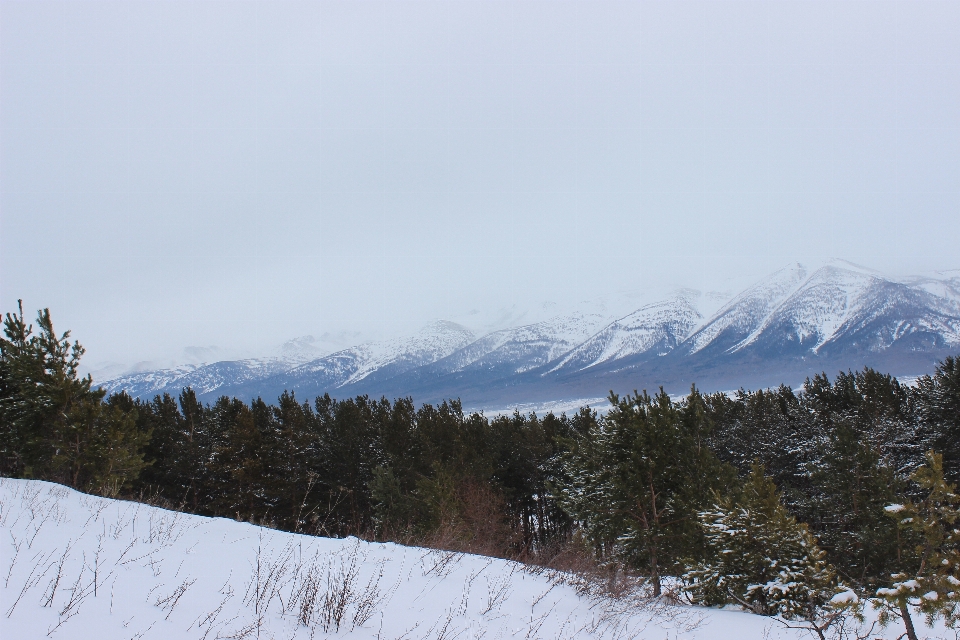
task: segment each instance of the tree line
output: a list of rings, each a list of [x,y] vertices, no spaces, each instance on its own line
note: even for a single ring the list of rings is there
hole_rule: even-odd
[[[48,309],[38,313],[36,327],[26,322],[22,308],[6,315],[0,347],[0,474],[45,479],[103,495],[146,498],[192,513],[233,518],[302,533],[406,541],[542,562],[572,546],[588,550],[598,561],[646,575],[659,596],[665,576],[679,577],[685,597],[704,604],[737,603],[756,612],[804,620],[821,634],[842,610],[871,597],[888,603],[883,615],[900,619],[913,638],[911,609],[957,622],[960,585],[960,502],[954,488],[960,477],[960,359],[947,358],[911,387],[873,369],[809,378],[802,387],[703,395],[695,388],[679,401],[662,392],[612,396],[605,416],[585,407],[572,415],[537,414],[489,417],[464,411],[458,400],[417,407],[411,398],[300,399],[286,392],[273,404],[225,397],[203,405],[191,389],[145,401],[121,393],[108,396],[77,372],[83,347],[54,330]]]

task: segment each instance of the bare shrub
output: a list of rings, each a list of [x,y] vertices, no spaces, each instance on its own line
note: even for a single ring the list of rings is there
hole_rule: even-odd
[[[487,483],[472,479],[455,480],[447,474],[428,484],[433,494],[424,499],[430,506],[432,513],[427,530],[413,524],[381,523],[378,535],[363,536],[369,540],[392,541],[403,545],[513,559],[522,545],[522,536],[511,526],[503,496]]]
[[[325,632],[333,630],[338,632],[348,607],[354,595],[354,586],[359,570],[356,547],[349,557],[349,563],[342,562],[337,566],[328,566],[326,590],[321,602],[320,621]]]
[[[168,620],[185,592],[197,581],[185,579],[181,584],[168,595],[164,597],[158,597],[154,605],[159,607],[167,613],[164,619]]]
[[[54,577],[52,577],[41,605],[46,608],[51,607],[58,587],[63,577],[63,570],[64,564],[72,548],[72,541],[69,541],[64,551],[56,565]]]
[[[370,578],[363,590],[358,593],[353,620],[353,627],[362,626],[376,613],[386,596],[380,592],[379,585],[383,575],[384,564],[382,560],[378,565],[378,569]]]
[[[312,629],[318,625],[326,633],[339,631],[346,621],[351,620],[353,629],[368,622],[392,595],[393,589],[383,593],[380,586],[384,573],[384,560],[377,563],[365,585],[360,587],[358,582],[361,570],[367,563],[358,541],[349,550],[323,558],[316,556],[307,563],[298,560],[290,573],[290,579],[283,583],[286,600],[278,589],[275,596],[281,603],[281,616],[289,612],[295,615],[299,624]]]
[[[27,592],[38,584],[50,569],[53,564],[48,564],[48,560],[53,555],[53,551],[47,554],[36,553],[31,559],[33,566],[18,595],[5,614],[8,619],[12,616],[13,612],[18,604]]]
[[[487,591],[486,606],[481,611],[481,615],[485,615],[499,608],[507,599],[511,592],[513,569],[507,574],[494,577],[493,580],[487,579]]]
[[[315,566],[311,566],[309,570],[303,575],[302,581],[302,585],[297,595],[297,600],[299,603],[298,622],[303,626],[312,627],[314,623],[314,618],[319,602],[318,597],[320,590],[321,583],[319,573]]]

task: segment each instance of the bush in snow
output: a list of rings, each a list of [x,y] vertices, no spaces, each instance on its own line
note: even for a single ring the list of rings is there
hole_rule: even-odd
[[[739,604],[756,613],[764,615],[779,615],[788,620],[803,620],[811,623],[808,628],[824,632],[842,610],[858,603],[854,593],[837,588],[837,576],[805,524],[797,522],[782,505],[775,485],[764,473],[763,466],[756,462],[738,495],[720,497],[714,506],[700,514],[700,521],[705,533],[708,549],[707,557],[684,574],[685,590],[695,602],[708,605]]]

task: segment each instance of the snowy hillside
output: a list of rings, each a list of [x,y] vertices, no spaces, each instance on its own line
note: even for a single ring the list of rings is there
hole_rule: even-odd
[[[922,334],[930,337],[929,341],[944,347],[960,347],[960,320],[956,300],[950,297],[952,288],[949,282],[925,280],[921,287],[888,279],[877,273],[840,261],[834,261],[807,275],[800,265],[773,275],[741,295],[689,339],[687,348],[691,354],[709,348],[715,354],[721,350],[728,354],[751,350],[760,351],[765,355],[815,355],[824,350],[841,350],[854,346],[866,351],[878,352],[890,348],[898,341]]]
[[[110,393],[124,390],[135,396],[148,397],[165,392],[175,396],[185,387],[191,387],[199,394],[212,392],[226,385],[259,380],[288,370],[297,363],[280,357],[219,362],[201,365],[185,365],[169,369],[130,374],[104,382],[100,385]]]
[[[780,270],[737,296],[710,319],[689,338],[684,345],[686,353],[695,354],[709,347],[727,349],[743,340],[755,331],[763,323],[764,319],[795,291],[807,276],[807,270],[803,265],[795,264]]]
[[[656,356],[663,356],[670,352],[686,339],[690,332],[702,322],[702,316],[695,306],[700,294],[694,291],[683,291],[673,299],[648,305],[614,322],[568,353],[549,371],[552,372],[566,368],[581,370],[610,361],[651,353]]]
[[[139,504],[88,496],[51,483],[0,478],[0,558],[3,637],[27,640],[44,638],[99,639],[324,638],[462,640],[485,638],[568,639],[581,638],[650,638],[735,640],[804,638],[804,632],[786,629],[774,620],[742,612],[643,602],[630,596],[618,600],[586,594],[569,575],[533,571],[515,562],[411,547],[294,535],[230,520],[186,515]]]
[[[593,334],[609,321],[609,317],[602,313],[588,313],[579,311],[533,324],[494,332],[457,351],[435,365],[432,369],[446,373],[474,370],[487,370],[502,366],[507,374],[521,373],[553,361],[575,347]]]
[[[130,372],[100,383],[108,392],[127,391],[130,395],[151,398],[156,394],[167,393],[176,396],[182,388],[190,386],[199,394],[210,393],[224,386],[267,378],[324,355],[324,337],[318,341],[312,336],[303,336],[284,342],[273,356],[235,360],[218,360],[212,363],[200,361],[161,369]],[[195,354],[199,357],[217,352],[211,348]]]

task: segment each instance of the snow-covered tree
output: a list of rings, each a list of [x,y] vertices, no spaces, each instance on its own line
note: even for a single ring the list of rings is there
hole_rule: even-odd
[[[919,503],[893,504],[886,507],[886,513],[897,520],[897,525],[906,538],[916,542],[912,555],[913,571],[894,574],[892,586],[879,589],[877,593],[890,607],[882,613],[881,622],[887,622],[894,616],[902,618],[909,640],[917,640],[910,613],[911,606],[925,614],[929,623],[941,617],[948,626],[955,627],[960,621],[960,499],[955,486],[945,482],[942,455],[931,452],[927,454],[927,465],[917,470],[912,477],[928,495]]]
[[[917,382],[916,397],[921,429],[927,445],[943,455],[944,475],[947,481],[954,483],[960,482],[960,357],[946,357],[936,368],[935,373],[931,376],[922,376]]]
[[[685,589],[694,601],[708,605],[739,604],[761,615],[779,615],[787,620],[803,620],[811,623],[809,629],[823,632],[833,619],[831,612],[838,605],[848,605],[857,601],[853,594],[838,588],[835,571],[825,560],[825,556],[805,524],[797,522],[782,505],[776,486],[765,474],[762,465],[755,463],[742,488],[733,495],[719,497],[713,507],[700,513],[700,522],[705,532],[708,548],[708,557],[684,574]]]

